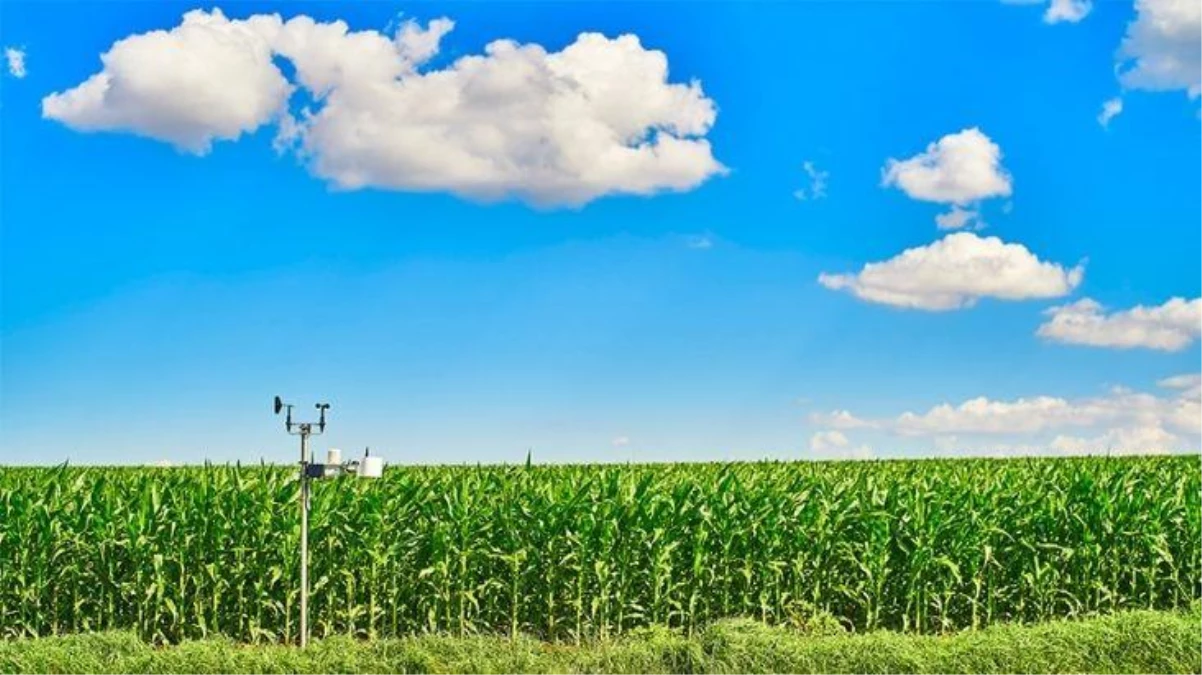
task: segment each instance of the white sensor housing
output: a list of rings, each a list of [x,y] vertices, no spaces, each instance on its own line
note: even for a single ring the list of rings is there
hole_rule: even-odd
[[[378,456],[367,456],[362,459],[358,468],[358,476],[361,478],[381,478],[383,470],[384,464],[383,458]]]

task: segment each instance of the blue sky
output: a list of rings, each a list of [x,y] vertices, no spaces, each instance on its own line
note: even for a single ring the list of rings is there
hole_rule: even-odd
[[[213,6],[169,3],[3,3],[0,42],[22,56],[0,80],[0,292],[0,463],[292,460],[296,449],[267,406],[276,393],[308,410],[317,399],[332,402],[331,426],[318,446],[375,447],[394,462],[463,462],[538,461],[705,460],[1197,449],[1199,418],[1200,171],[1197,56],[1187,42],[1143,30],[1167,0],[1098,3],[1076,21],[1047,22],[1041,3],[243,3],[223,5],[216,30],[231,30],[295,91],[276,107],[271,82],[240,67],[219,71],[229,42],[199,43],[177,32],[184,12]],[[270,13],[372,32],[415,64],[397,78],[374,75],[379,60],[340,61],[327,91],[308,87],[331,54],[230,25]],[[500,68],[441,98],[404,94],[501,38],[541,46],[560,79],[503,79]],[[392,39],[400,26],[426,37],[441,16],[455,22],[420,58],[404,55],[431,41]],[[56,98],[104,70],[110,87],[104,98]],[[556,60],[583,32],[606,36],[587,60]],[[627,33],[640,40],[602,84],[595,73]],[[642,144],[659,152],[607,173],[608,157]],[[934,218],[953,209],[979,214],[975,226],[940,230]],[[632,124],[635,134],[591,146],[592,131]],[[509,168],[500,178],[456,161],[464,156]],[[667,80],[646,74],[652,49],[667,59]],[[1100,124],[1103,102],[1121,98],[1122,113]],[[931,285],[952,296],[951,306],[932,307]],[[906,263],[853,274],[916,249]],[[818,282],[821,274],[848,276],[842,289]],[[300,135],[288,137],[285,117],[299,121]],[[816,195],[806,161],[825,185]],[[907,301],[881,300],[904,286]],[[227,130],[256,116],[247,133]],[[891,159],[902,177],[884,180]],[[691,154],[669,157],[674,141]]]

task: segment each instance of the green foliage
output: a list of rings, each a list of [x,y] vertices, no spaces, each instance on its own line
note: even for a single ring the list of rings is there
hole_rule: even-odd
[[[527,638],[430,635],[362,642],[341,636],[318,641],[305,650],[281,645],[240,645],[223,638],[157,648],[142,642],[132,633],[104,633],[62,637],[0,641],[0,673],[512,673],[1076,673],[1202,673],[1202,616],[1196,608],[1191,613],[1134,611],[1077,621],[1056,621],[1030,626],[1003,625],[946,636],[919,636],[880,631],[864,634],[815,635],[749,620],[722,620],[698,631],[693,637],[663,627],[638,629],[621,638],[570,645],[546,644]]]
[[[313,486],[311,624],[317,637],[377,638],[421,633],[533,635],[553,640],[604,640],[644,626],[666,626],[693,637],[720,618],[745,617],[819,634],[884,628],[923,633],[1123,611],[1183,607],[1199,597],[1202,580],[1202,477],[1196,457],[594,466],[422,467],[389,469],[382,481],[330,481]],[[157,643],[224,635],[240,641],[276,642],[296,639],[298,507],[294,467],[207,466],[179,468],[0,468],[0,638],[130,629]]]

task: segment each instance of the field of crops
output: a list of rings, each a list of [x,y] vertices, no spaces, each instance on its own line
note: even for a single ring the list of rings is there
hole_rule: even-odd
[[[1202,572],[1202,474],[1197,457],[1166,457],[711,465],[391,468],[382,481],[338,481],[315,485],[312,521],[312,621],[315,635],[394,636],[425,632],[528,634],[555,639],[606,637],[648,624],[666,624],[691,632],[721,617],[746,616],[772,623],[798,621],[822,609],[857,631],[884,628],[924,632],[1102,613],[1120,609],[1184,607],[1200,595]],[[245,640],[293,640],[297,627],[297,486],[294,467],[212,467],[178,468],[0,468],[0,638],[127,628],[159,641],[222,634]]]

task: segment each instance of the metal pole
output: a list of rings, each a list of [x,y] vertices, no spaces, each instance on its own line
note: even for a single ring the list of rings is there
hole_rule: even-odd
[[[308,626],[308,596],[309,592],[308,575],[308,524],[309,502],[309,480],[307,468],[309,461],[307,444],[308,438],[308,429],[302,429],[301,438],[301,524],[300,557],[301,592],[300,599],[300,647],[307,647],[309,637]]]

